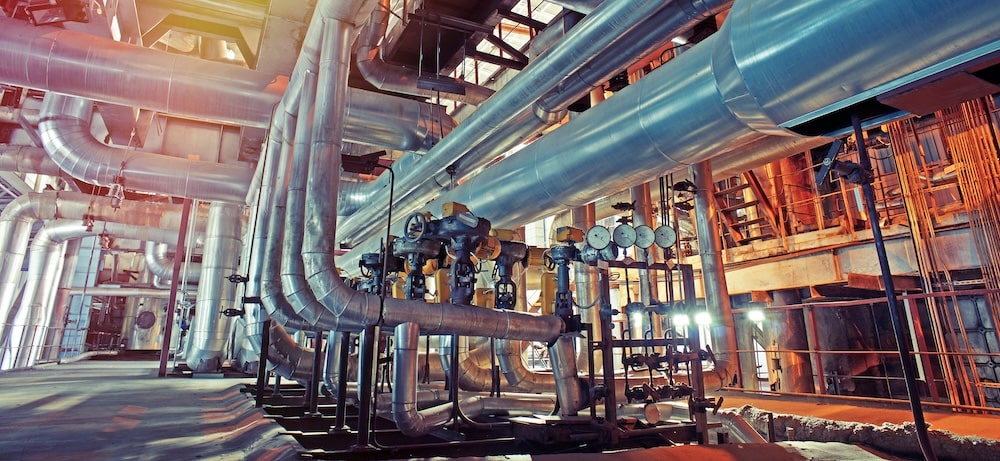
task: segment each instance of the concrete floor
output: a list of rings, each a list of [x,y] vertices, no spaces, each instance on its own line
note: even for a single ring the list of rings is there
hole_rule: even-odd
[[[301,447],[289,436],[280,435],[281,427],[266,418],[240,390],[250,379],[156,378],[156,361],[126,361],[93,360],[0,374],[0,460],[176,460],[199,459],[230,460],[275,460],[296,458]]]
[[[156,378],[156,361],[91,360],[69,364],[47,366],[31,370],[0,374],[0,460],[159,460],[163,459],[270,460],[294,459],[302,448],[292,437],[280,434],[281,428],[253,407],[253,401],[239,390],[253,378],[225,379]],[[614,454],[588,454],[504,457],[491,459],[523,460],[676,460],[698,459],[783,461],[788,460],[888,459],[851,445],[808,442],[794,442],[771,445],[683,446]],[[907,421],[908,410],[864,407],[727,395],[724,406],[732,408],[746,404],[777,413],[791,413],[832,419],[875,423],[901,423]],[[946,429],[958,434],[1000,439],[1000,418],[982,415],[960,415],[944,412],[928,412],[927,417],[933,429]]]

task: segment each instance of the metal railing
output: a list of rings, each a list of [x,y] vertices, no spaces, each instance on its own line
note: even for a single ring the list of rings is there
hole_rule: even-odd
[[[906,399],[898,352],[882,317],[888,316],[885,298],[860,300],[817,302],[761,308],[747,307],[733,310],[736,328],[754,330],[753,344],[741,344],[738,353],[752,355],[754,364],[768,372],[770,386],[764,389],[741,389],[746,391],[782,394],[810,394],[800,390],[812,386],[812,394],[889,401]],[[964,411],[1000,413],[1000,335],[991,315],[990,298],[1000,294],[997,289],[978,289],[928,294],[905,294],[897,297],[911,326],[908,337],[918,372],[917,378],[924,404]],[[807,373],[801,373],[796,392],[789,392],[793,383],[781,383],[782,367],[798,359],[805,359]],[[782,348],[795,335],[804,336],[806,348]],[[800,331],[786,318],[799,316],[806,328]],[[779,331],[783,339],[767,334],[768,330]],[[768,358],[764,363],[758,363],[762,353]],[[782,325],[767,325],[780,321]],[[763,318],[756,311],[763,311]]]

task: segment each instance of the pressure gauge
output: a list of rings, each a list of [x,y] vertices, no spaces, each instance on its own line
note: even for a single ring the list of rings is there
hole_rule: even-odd
[[[586,242],[588,245],[596,250],[602,250],[611,244],[611,231],[606,227],[598,225],[589,229],[586,234]]]
[[[671,247],[676,243],[677,238],[675,230],[669,226],[664,225],[657,228],[654,232],[654,240],[656,245],[664,249]]]
[[[613,230],[613,240],[616,245],[622,248],[628,248],[632,246],[636,243],[636,233],[635,228],[628,224],[620,224]]]
[[[653,229],[646,225],[640,225],[635,227],[636,238],[635,241],[635,245],[643,249],[649,249],[654,243],[655,238]]]

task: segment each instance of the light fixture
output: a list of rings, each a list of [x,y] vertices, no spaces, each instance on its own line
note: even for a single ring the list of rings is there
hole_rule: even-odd
[[[674,326],[680,328],[687,327],[690,323],[690,319],[688,315],[684,314],[677,314],[672,317],[672,322]]]
[[[750,321],[757,323],[764,321],[765,317],[764,312],[758,309],[748,311],[747,316]]]
[[[707,326],[711,324],[712,320],[710,314],[707,312],[697,312],[694,319],[696,324],[700,326]]]

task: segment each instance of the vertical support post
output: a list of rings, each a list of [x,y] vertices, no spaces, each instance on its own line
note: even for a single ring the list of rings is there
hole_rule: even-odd
[[[616,405],[616,394],[613,351],[612,345],[613,335],[611,329],[613,324],[612,320],[613,314],[610,299],[610,275],[606,267],[601,267],[598,272],[598,293],[600,297],[599,306],[601,337],[601,352],[603,379],[604,384],[607,389],[607,394],[605,398],[605,420],[612,425],[617,425]]]
[[[257,408],[262,408],[264,399],[263,394],[266,387],[268,373],[267,368],[268,351],[270,346],[270,330],[272,319],[267,319],[262,323],[261,344],[261,351],[258,365],[255,402]]]
[[[316,331],[314,346],[314,355],[312,373],[307,391],[307,416],[318,416],[319,384],[322,378],[322,370],[324,361],[323,348],[323,331]]]
[[[169,353],[177,300],[177,293],[182,266],[187,257],[185,252],[190,214],[193,202],[190,198],[183,201],[181,220],[179,226],[177,243],[168,302],[164,328],[164,334],[161,347],[158,373],[158,377],[165,377]]]
[[[871,226],[876,251],[886,292],[887,303],[896,343],[899,352],[904,380],[914,420],[916,434],[921,451],[926,461],[936,461],[936,456],[930,443],[915,378],[914,364],[910,355],[910,348],[905,336],[908,329],[904,328],[897,303],[893,281],[884,240],[879,225],[879,215],[875,203],[875,194],[870,181],[862,181],[861,186],[865,200],[865,205]],[[851,118],[858,150],[860,167],[864,171],[869,172],[873,169],[866,149],[864,135],[859,116],[854,113]]]
[[[359,374],[358,378],[359,396],[358,435],[356,447],[361,448],[370,447],[373,401],[375,369],[377,360],[380,329],[379,325],[369,325],[363,330],[359,359]]]
[[[681,273],[684,311],[690,316],[696,298],[694,282],[693,267],[688,264],[682,264],[678,266]],[[705,386],[702,365],[700,360],[696,359],[688,363],[692,386],[694,391],[690,405],[697,402],[705,402]],[[700,406],[692,408],[696,429],[697,439],[698,444],[705,444],[708,431],[705,407]],[[689,350],[699,351],[701,341],[699,327],[692,322],[687,326],[686,337]]]
[[[347,378],[350,352],[350,348],[352,341],[351,333],[344,332],[341,339],[342,343],[338,365],[338,376],[336,400],[335,419],[334,425],[330,432],[344,432],[348,430],[346,422],[346,411],[347,407],[346,403],[347,397]]]

